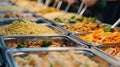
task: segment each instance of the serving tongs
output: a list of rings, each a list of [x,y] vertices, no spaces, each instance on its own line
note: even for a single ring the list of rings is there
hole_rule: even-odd
[[[69,4],[68,4],[64,12],[66,14],[68,11],[71,5]]]
[[[82,16],[87,8],[87,7],[82,1],[80,5],[77,13],[81,16]],[[84,5],[85,5],[85,6],[84,7]]]
[[[47,8],[49,6],[50,2],[50,0],[46,0],[45,3],[45,7]]]
[[[53,7],[56,7],[58,2],[59,2],[59,0],[55,0],[53,4]]]
[[[111,28],[115,28],[119,23],[120,25],[120,17],[111,27]]]
[[[61,5],[62,5],[62,1],[60,0],[57,5],[56,8],[59,9],[60,9]]]

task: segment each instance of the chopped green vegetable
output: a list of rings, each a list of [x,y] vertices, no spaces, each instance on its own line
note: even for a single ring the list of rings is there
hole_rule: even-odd
[[[75,19],[75,16],[72,16],[71,19]]]
[[[76,21],[78,21],[82,22],[83,20],[83,18],[77,18]]]
[[[26,48],[27,46],[22,42],[18,43],[18,44],[16,48]]]
[[[54,64],[50,63],[50,67],[54,67]]]
[[[98,24],[97,23],[96,28],[100,28],[100,25]]]
[[[48,47],[53,44],[52,43],[51,41],[50,41],[42,41],[42,45],[40,46],[44,47]]]
[[[82,63],[78,61],[74,61],[75,66],[76,65],[78,65],[82,64]]]
[[[107,26],[103,29],[105,33],[106,32],[113,32],[115,30],[109,26]]]
[[[80,53],[76,51],[77,52],[73,52],[77,55],[81,54]]]
[[[77,22],[75,21],[77,20],[73,19],[68,22],[74,24]]]
[[[16,20],[20,23],[21,22],[26,22],[24,20],[20,19]]]
[[[57,18],[53,19],[57,22],[58,22],[62,23],[61,19]]]
[[[89,65],[87,64],[82,64],[82,67],[89,67]]]
[[[24,56],[25,61],[26,60],[29,60],[30,57],[28,56]]]
[[[96,21],[96,18],[91,18],[91,21],[94,22]]]
[[[64,55],[67,53],[63,52],[60,54]]]

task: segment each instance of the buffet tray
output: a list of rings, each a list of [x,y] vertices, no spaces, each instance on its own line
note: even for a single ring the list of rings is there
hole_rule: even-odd
[[[68,36],[62,35],[18,35],[20,36],[16,35],[8,35],[6,36],[2,36],[0,37],[1,43],[1,48],[4,48],[2,49],[7,48],[31,48],[29,47],[37,45],[40,47],[36,47],[36,48],[49,47],[78,47],[79,46],[84,47],[88,47],[75,39]],[[42,45],[44,46],[40,46],[43,44],[43,42],[49,42],[48,41],[53,43],[49,45],[44,44],[47,46]],[[23,44],[28,46],[24,47],[17,47],[22,43],[22,44],[25,43]],[[37,44],[32,44],[30,43],[34,43],[37,42]]]
[[[23,12],[27,11],[27,9],[14,5],[1,5],[0,8],[0,13],[13,12],[13,11],[16,12]]]
[[[99,64],[99,67],[113,67],[110,63],[105,60],[107,59],[111,59],[109,57],[105,59],[99,57],[99,55],[95,54],[97,53],[93,51],[90,49],[84,48],[80,48],[70,47],[72,48],[69,47],[65,48],[42,48],[38,49],[40,48],[36,49],[32,48],[33,49],[11,49],[7,50],[5,54],[6,56],[6,60],[8,61],[7,64],[8,66],[6,67],[20,67],[16,64],[18,63],[16,62],[14,57],[16,56],[20,56],[18,57],[23,56],[30,53],[35,54],[39,54],[43,52],[54,52],[52,51],[61,52],[65,52],[71,50],[75,50],[78,54],[82,54],[88,57],[93,60]]]
[[[18,20],[27,20],[33,22],[45,24],[49,25],[47,21],[46,21],[39,15],[38,14],[39,18],[0,18],[0,26],[4,26],[8,24],[11,24],[13,21]]]
[[[55,26],[51,23],[47,21],[41,17],[39,18],[24,18],[26,19],[21,18],[17,19],[19,18],[8,18],[10,19],[6,18],[0,18],[0,25],[1,27],[12,23],[13,21],[21,19],[19,20],[27,20],[32,22],[36,22],[36,23],[44,25],[49,28],[53,30],[58,34],[65,34],[65,31],[60,28]]]
[[[0,13],[0,18],[6,18],[4,19],[15,18],[38,18],[42,16],[35,13],[27,12],[3,12],[5,13]]]

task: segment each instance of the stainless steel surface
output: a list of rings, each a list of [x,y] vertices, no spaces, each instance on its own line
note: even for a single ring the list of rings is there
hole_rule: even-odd
[[[98,56],[103,54],[99,53],[101,54],[97,55],[99,54],[90,49],[86,48],[77,48],[73,47],[69,48],[70,47],[66,48],[48,48],[34,49],[35,48],[27,49],[17,49],[7,50],[5,54],[9,65],[9,67],[19,67],[17,64],[17,63],[14,58],[15,55],[19,56],[22,55],[32,53],[46,52],[49,51],[57,51],[57,52],[61,51],[59,52],[64,51],[73,50],[77,51],[81,54],[83,54],[87,56],[97,62],[100,66],[98,67],[112,67],[114,66],[110,65],[108,61],[105,60],[108,59],[109,59],[114,62],[114,61],[110,59],[112,58],[107,57],[109,58],[104,59]]]
[[[8,43],[13,43],[26,42],[30,41],[33,42],[38,42],[39,40],[48,41],[54,41],[60,44],[61,44],[61,46],[57,46],[59,47],[63,47],[62,46],[62,44],[66,47],[87,47],[87,46],[79,42],[73,38],[69,37],[70,36],[60,35],[18,35],[20,36],[16,35],[9,35],[5,36],[1,36],[0,38],[1,42],[1,48],[3,48],[14,48],[9,46],[9,47],[8,46]],[[26,47],[29,48],[31,47]]]

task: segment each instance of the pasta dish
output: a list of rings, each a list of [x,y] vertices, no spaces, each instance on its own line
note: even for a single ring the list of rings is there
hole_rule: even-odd
[[[15,21],[11,24],[4,26],[0,28],[0,34],[55,34],[57,33],[53,30],[41,24],[38,24],[34,22],[26,21],[22,20],[19,20]]]

